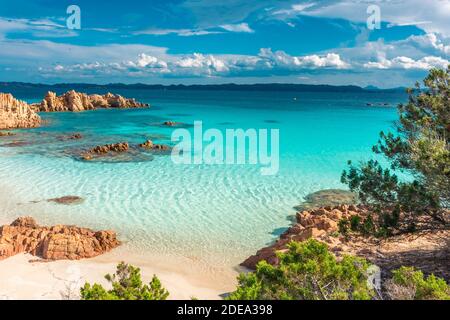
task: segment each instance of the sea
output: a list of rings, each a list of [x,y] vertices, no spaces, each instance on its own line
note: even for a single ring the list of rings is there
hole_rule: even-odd
[[[9,223],[18,216],[31,215],[41,224],[74,224],[95,229],[111,229],[117,232],[127,251],[138,255],[155,257],[167,255],[185,257],[217,266],[232,268],[262,247],[271,243],[291,224],[295,211],[294,207],[302,203],[308,194],[325,189],[346,189],[339,179],[349,160],[356,163],[374,158],[371,148],[377,142],[380,131],[392,129],[398,117],[396,105],[407,100],[406,93],[389,91],[339,92],[303,92],[140,89],[121,89],[113,92],[151,104],[150,108],[121,110],[113,109],[80,112],[40,113],[44,123],[40,128],[17,130],[15,136],[0,138],[0,188],[2,203],[0,207],[0,222]],[[228,129],[277,130],[279,134],[278,171],[272,175],[262,175],[260,164],[175,164],[169,153],[141,151],[135,146],[149,139],[155,143],[175,145],[171,138],[174,130],[183,129],[194,134],[194,122],[201,122],[203,130],[216,129],[224,133]],[[79,154],[97,145],[127,141],[133,150],[129,154],[92,161],[82,161]],[[46,93],[38,89],[12,91],[15,96],[30,103],[40,101]],[[72,205],[62,205],[46,200],[69,195],[82,197],[84,202]],[[73,133],[82,133],[83,139],[75,140],[64,138]],[[87,93],[105,93],[107,89],[85,88]],[[164,121],[178,122],[176,127],[163,126]]]

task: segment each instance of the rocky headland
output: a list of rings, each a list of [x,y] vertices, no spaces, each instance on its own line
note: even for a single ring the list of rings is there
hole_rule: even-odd
[[[339,224],[342,219],[350,220],[355,216],[362,221],[374,213],[368,207],[361,205],[343,205],[319,207],[297,212],[294,224],[283,233],[276,242],[269,246],[258,250],[256,254],[246,259],[241,265],[254,270],[257,263],[262,260],[274,265],[278,264],[277,252],[282,252],[287,249],[288,243],[292,241],[303,241],[313,238],[327,244],[330,250],[338,257],[348,254],[363,257],[381,268],[384,276],[389,275],[390,270],[403,266],[413,266],[428,274],[432,273],[450,280],[450,271],[448,267],[450,263],[450,230],[443,228],[427,228],[434,223],[433,219],[424,217],[422,222],[423,228],[419,224],[417,232],[394,234],[388,237],[382,237],[366,236],[359,233],[350,232],[346,235],[340,232]]]
[[[37,127],[41,124],[41,119],[37,113],[25,102],[14,98],[11,94],[0,93],[0,129],[32,128]]]
[[[7,258],[20,253],[28,253],[46,260],[75,260],[94,257],[103,254],[120,245],[120,243],[114,231],[94,231],[90,229],[73,226],[61,225],[56,225],[51,227],[43,226],[39,226],[33,218],[29,217],[20,217],[9,225],[4,225],[0,227],[0,260]]]
[[[125,109],[132,108],[142,108],[149,107],[148,104],[139,102],[132,98],[126,98],[116,94],[108,93],[104,95],[94,94],[89,95],[85,93],[82,93],[71,90],[59,96],[54,92],[49,91],[40,103],[36,103],[31,105],[34,110],[40,112],[62,112],[66,111],[77,112],[88,110],[111,108]]]

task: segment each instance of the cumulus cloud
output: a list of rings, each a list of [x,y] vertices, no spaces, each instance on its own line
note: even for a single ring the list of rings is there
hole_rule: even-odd
[[[283,67],[296,69],[301,68],[327,68],[344,69],[349,67],[350,65],[342,60],[339,54],[333,53],[328,53],[322,56],[318,55],[294,56],[289,55],[282,51],[276,51],[274,52],[270,49],[261,49],[260,52],[259,57],[266,61],[264,62],[271,65],[275,67]]]
[[[414,36],[409,37],[405,42],[416,46],[421,49],[426,50],[431,50],[439,54],[443,54],[450,57],[450,42],[449,38],[446,38],[439,34],[433,33],[428,33],[424,35]]]
[[[192,56],[188,57],[184,57],[175,62],[174,65],[181,68],[187,68],[192,69],[195,74],[204,74],[211,75],[215,73],[219,73],[228,72],[229,68],[226,62],[222,60],[211,55],[206,56],[195,52]]]
[[[418,60],[403,56],[399,56],[392,59],[383,58],[378,61],[365,63],[364,67],[368,68],[385,69],[415,69],[428,70],[435,67],[442,68],[446,68],[449,63],[449,61],[440,57],[430,56],[424,57]]]
[[[166,69],[168,66],[166,62],[158,59],[158,58],[143,53],[139,55],[137,62],[137,66],[145,68],[151,67],[149,68],[162,68]]]
[[[336,69],[336,70],[349,68],[350,64],[342,60],[337,53],[328,53],[321,55],[292,56],[283,51],[273,51],[269,48],[262,48],[256,56],[244,55],[207,55],[199,53],[170,55],[166,53],[157,55],[153,55],[145,53],[139,53],[135,59],[106,62],[88,62],[65,65],[61,64],[48,68],[44,68],[40,70],[47,73],[56,72],[63,74],[90,74],[94,75],[111,74],[155,75],[176,77],[221,76],[244,76],[248,73],[257,73],[264,72],[268,75],[273,74],[294,74],[302,70]]]

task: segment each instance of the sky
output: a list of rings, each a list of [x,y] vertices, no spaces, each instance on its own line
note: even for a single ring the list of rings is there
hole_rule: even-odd
[[[0,81],[17,81],[41,83],[79,82],[88,83],[213,84],[224,83],[291,83],[376,86],[381,88],[411,86],[426,75],[430,68],[448,66],[450,58],[450,0],[345,0],[341,1],[327,0],[227,0],[121,0],[98,1],[86,0],[0,0]],[[73,5],[80,11],[67,10]]]

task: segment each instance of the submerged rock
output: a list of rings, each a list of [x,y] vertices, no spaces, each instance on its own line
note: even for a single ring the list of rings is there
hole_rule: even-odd
[[[73,140],[78,139],[82,139],[83,137],[81,133],[76,133],[71,135],[67,138]]]
[[[0,137],[3,137],[14,136],[17,134],[7,131],[6,132],[0,131]]]
[[[3,147],[21,147],[26,146],[31,144],[31,142],[23,141],[15,141],[1,145]]]
[[[25,102],[20,100],[15,99],[11,94],[0,93],[0,129],[30,128],[37,127],[41,125],[41,119],[37,113]]]
[[[351,204],[359,202],[356,194],[346,190],[336,189],[325,189],[307,195],[304,202],[294,208],[299,211],[328,206],[334,206],[342,204]]]
[[[58,97],[56,93],[49,91],[40,103],[32,104],[32,106],[36,111],[43,112],[54,112],[67,111],[78,112],[87,110],[91,110],[103,108],[117,108],[121,109],[132,108],[141,108],[148,107],[148,104],[139,102],[134,99],[125,98],[121,96],[110,93],[103,95],[94,94],[90,95],[85,93],[81,93],[71,90]]]
[[[51,202],[53,202],[58,204],[71,205],[82,204],[80,203],[84,202],[84,199],[78,196],[64,196],[62,197],[49,199],[46,201]]]
[[[84,138],[82,134],[80,133],[72,133],[74,134],[69,134],[57,136],[57,139],[61,141],[72,140],[80,140]]]
[[[176,126],[177,124],[177,122],[171,121],[165,121],[163,124],[163,125],[168,126]]]
[[[122,143],[109,144],[105,145],[97,146],[87,151],[82,153],[81,156],[84,160],[92,160],[94,157],[99,156],[106,155],[110,153],[120,153],[127,152],[129,149],[129,144],[126,142],[120,142]]]
[[[148,140],[143,143],[139,144],[139,147],[143,148],[148,149],[159,151],[166,151],[172,149],[168,146],[163,144],[155,144],[151,141],[153,140]]]
[[[114,231],[94,231],[90,229],[64,225],[56,225],[51,227],[39,226],[32,217],[22,217],[17,219],[10,225],[5,225],[0,227],[0,260],[7,258],[20,253],[29,253],[47,260],[59,260],[64,259],[75,260],[94,257],[109,251],[121,244]]]
[[[192,127],[192,125],[187,123],[182,122],[170,121],[166,121],[161,124],[156,123],[155,125],[162,127],[171,127],[184,128],[188,128]]]

